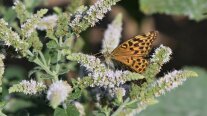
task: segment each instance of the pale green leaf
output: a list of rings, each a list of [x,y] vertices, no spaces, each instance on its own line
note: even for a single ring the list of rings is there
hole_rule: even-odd
[[[161,13],[167,14],[170,15],[182,15],[187,16],[191,19],[198,21],[202,20],[206,18],[207,18],[207,16],[203,14],[207,12],[207,1],[205,0],[140,0],[140,7],[142,11],[146,14]]]

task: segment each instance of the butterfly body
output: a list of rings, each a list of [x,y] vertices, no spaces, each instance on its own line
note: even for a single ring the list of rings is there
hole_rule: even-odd
[[[133,70],[138,73],[143,73],[148,65],[148,61],[146,58],[146,57],[150,51],[152,46],[153,41],[157,38],[158,32],[156,31],[152,31],[145,34],[139,35],[132,38],[123,43],[113,50],[109,56],[110,58],[120,62],[128,66]]]

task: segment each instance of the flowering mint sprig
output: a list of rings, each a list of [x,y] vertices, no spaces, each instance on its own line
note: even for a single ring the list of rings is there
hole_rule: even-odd
[[[122,26],[122,14],[118,14],[111,24],[109,24],[107,30],[105,31],[103,40],[102,44],[102,48],[101,52],[104,54],[108,54],[112,52],[119,44],[121,36]]]
[[[15,84],[11,87],[9,89],[9,93],[20,92],[21,92],[28,95],[34,95],[43,91],[46,89],[46,85],[45,85],[41,82],[36,82],[35,80],[31,80],[27,81],[28,80],[22,80],[20,83],[16,84]]]
[[[16,32],[12,31],[12,29],[8,27],[8,23],[3,20],[5,19],[0,19],[0,40],[4,41],[5,43],[5,45],[10,46],[10,45],[14,47],[16,51],[18,51],[20,52],[24,55],[28,54],[27,53],[27,51],[29,48],[28,42],[27,44],[24,40],[21,40],[19,35]]]
[[[44,14],[46,14],[48,10],[46,9],[42,9],[40,10],[35,14],[32,16],[31,17],[31,18],[26,20],[26,22],[22,25],[21,26],[22,35],[27,38],[30,37],[35,30],[37,26],[40,22],[42,17],[43,17]]]
[[[87,10],[83,12],[77,12],[74,16],[74,20],[73,18],[70,24],[70,25],[72,29],[73,30],[77,33],[79,33],[85,30],[90,26],[91,26],[91,27],[95,25],[95,23],[102,19],[104,16],[104,14],[111,10],[111,7],[116,4],[116,3],[120,1],[121,0],[98,0],[94,5],[90,6],[91,7]]]
[[[93,87],[96,86],[103,87],[107,88],[107,87],[111,88],[121,86],[119,85],[123,84],[128,81],[143,79],[144,77],[141,75],[137,73],[133,73],[129,71],[124,71],[118,70],[112,71],[114,70],[109,69],[102,63],[101,63],[100,59],[97,58],[93,56],[87,55],[80,53],[72,53],[72,54],[67,56],[68,61],[69,60],[76,61],[82,65],[82,66],[86,67],[87,71],[89,71],[88,76],[90,78],[87,78],[90,83],[84,82],[83,83],[81,79],[80,78],[79,83],[89,85],[87,84],[91,84],[89,86]],[[84,78],[83,79],[84,81]]]
[[[140,86],[133,84],[133,86],[131,86],[132,91],[130,92],[131,98],[127,98],[124,102],[117,110],[113,115],[114,116],[121,114],[126,114],[132,116],[138,113],[143,110],[148,106],[157,103],[157,101],[155,98],[173,89],[179,85],[189,77],[194,77],[198,75],[194,72],[190,71],[174,71],[157,80],[156,79],[155,77],[158,72],[160,72],[160,70],[163,64],[169,61],[171,53],[172,53],[171,49],[162,45],[160,47],[156,49],[150,60],[150,63],[147,69],[143,75],[145,76],[146,82],[145,82]],[[134,107],[136,106],[135,110],[134,108],[130,108],[131,104]]]
[[[195,72],[186,70],[180,71],[174,70],[176,71],[171,72],[160,78],[151,84],[149,86],[146,90],[145,88],[145,92],[141,93],[142,95],[142,97],[138,97],[137,99],[131,99],[131,101],[128,97],[124,102],[112,115],[113,116],[117,116],[121,114],[124,114],[128,116],[133,116],[138,114],[147,107],[154,104],[158,103],[158,100],[157,102],[156,97],[158,97],[175,88],[182,84],[187,78],[191,77],[195,77],[199,76]],[[135,108],[131,108],[131,106],[133,107]],[[136,105],[136,109],[135,107]]]
[[[14,2],[14,6],[12,8],[16,11],[17,15],[17,17],[20,21],[21,24],[27,20],[27,19],[31,17],[31,15],[27,10],[25,6],[21,1],[17,0]]]
[[[148,94],[151,91],[153,91],[155,97],[158,97],[169,91],[170,91],[175,88],[179,86],[180,85],[182,85],[184,81],[186,81],[187,78],[192,77],[196,77],[198,76],[197,73],[193,72],[194,71],[182,70],[184,71],[180,70],[180,71],[175,70],[167,74],[160,78],[152,84],[152,90],[149,89],[148,92],[149,90]],[[160,88],[158,89],[153,89],[155,88]]]
[[[55,108],[66,100],[69,95],[70,92],[72,92],[72,87],[65,81],[60,80],[55,82],[51,85],[50,84],[49,90],[47,92],[47,98],[50,102],[50,105],[54,108]]]
[[[161,45],[159,45],[161,46],[157,48],[153,54],[151,60],[150,58],[150,63],[143,75],[145,75],[146,78],[148,83],[152,82],[155,78],[153,77],[155,77],[157,73],[159,73],[163,65],[163,64],[167,63],[170,59],[170,55],[172,54],[172,50],[168,47]]]
[[[150,85],[156,80],[156,77],[155,76],[160,72],[161,68],[163,65],[164,64],[169,61],[170,57],[170,56],[172,53],[171,49],[162,45],[161,46],[157,48],[153,54],[151,60],[150,58],[150,63],[146,70],[143,74],[145,78],[146,81],[143,83],[142,83],[141,87],[137,85],[132,85],[132,89],[131,90],[130,95],[132,99],[137,99],[137,97],[139,97],[143,96],[143,94],[149,86]]]
[[[130,115],[132,116],[137,114],[146,108],[147,106],[152,105],[152,102],[150,103],[149,101],[153,101],[151,100],[156,98],[154,97],[158,97],[166,93],[179,86],[180,85],[182,85],[185,80],[190,77],[195,77],[199,76],[195,72],[186,70],[182,71],[183,70],[179,71],[175,70],[167,74],[163,77],[162,77],[157,80],[152,84],[151,85],[145,92],[143,96],[145,96],[145,98],[143,98],[139,99],[139,101],[137,105],[137,108],[131,111]],[[130,102],[132,103],[135,101]]]

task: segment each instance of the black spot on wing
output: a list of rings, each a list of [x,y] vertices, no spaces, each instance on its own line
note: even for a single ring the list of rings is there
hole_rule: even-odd
[[[134,55],[138,53],[138,51],[136,49],[134,52]]]
[[[134,48],[130,48],[131,51],[134,51]]]
[[[130,41],[128,41],[129,46],[132,46],[134,44]]]

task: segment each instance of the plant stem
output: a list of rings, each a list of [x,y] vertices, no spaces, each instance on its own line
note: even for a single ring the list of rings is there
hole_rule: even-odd
[[[119,116],[120,114],[120,113],[127,104],[129,102],[130,98],[127,98],[123,103],[120,107],[119,105],[119,108],[110,116]]]
[[[37,64],[43,69],[50,75],[54,77],[55,80],[57,77],[58,77],[56,73],[52,72],[49,68],[50,67],[45,66],[37,57],[33,62]]]

